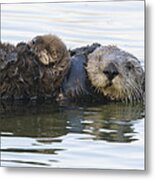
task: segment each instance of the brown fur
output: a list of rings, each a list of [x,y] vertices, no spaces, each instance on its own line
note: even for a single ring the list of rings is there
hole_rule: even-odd
[[[47,35],[43,36],[38,36],[29,43],[19,43],[16,47],[12,45],[3,43],[0,44],[0,94],[2,98],[7,98],[14,97],[12,98],[34,97],[34,96],[38,97],[42,96],[43,97],[55,97],[59,92],[60,86],[62,79],[69,67],[70,61],[69,55],[65,45],[58,37],[51,35]]]

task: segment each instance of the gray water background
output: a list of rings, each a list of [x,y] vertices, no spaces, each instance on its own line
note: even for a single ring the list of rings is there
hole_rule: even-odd
[[[145,122],[144,115],[144,107],[140,104],[130,104],[126,105],[119,103],[97,104],[67,104],[63,105],[49,104],[42,104],[38,105],[21,103],[15,105],[1,104],[0,109],[1,154],[1,165],[12,167],[43,167],[66,168],[83,168],[116,169],[144,169],[144,126]],[[29,4],[1,4],[1,41],[15,44],[21,41],[28,41],[37,35],[50,33],[58,35],[66,44],[69,50],[71,49],[96,42],[106,45],[113,44],[133,54],[140,60],[144,68],[144,1],[118,1],[116,2],[91,2],[57,3]]]

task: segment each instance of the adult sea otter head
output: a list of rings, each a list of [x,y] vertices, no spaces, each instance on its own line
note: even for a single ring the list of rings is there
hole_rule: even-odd
[[[143,100],[144,92],[144,72],[138,59],[131,54],[121,50],[115,46],[102,46],[98,48],[97,48],[94,52],[88,55],[88,60],[87,64],[86,69],[88,76],[89,79],[93,87],[100,93],[104,96],[111,99],[112,100],[130,102],[138,102],[142,100]]]

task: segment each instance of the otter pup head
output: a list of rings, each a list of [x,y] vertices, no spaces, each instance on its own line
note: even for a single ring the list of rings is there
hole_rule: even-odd
[[[106,97],[110,98],[112,100],[130,102],[136,101],[140,101],[143,99],[144,89],[144,72],[137,58],[130,54],[121,50],[115,46],[103,46],[98,48],[92,53],[88,56],[88,62],[86,68],[87,74],[88,72],[88,77],[91,82],[91,83],[99,93],[101,93]]]
[[[32,52],[34,53],[38,60],[40,62],[45,65],[49,65],[52,64],[52,65],[58,62],[63,58],[66,53],[67,49],[65,45],[57,36],[53,35],[44,35],[42,36],[38,36],[32,39],[32,40],[29,44]]]

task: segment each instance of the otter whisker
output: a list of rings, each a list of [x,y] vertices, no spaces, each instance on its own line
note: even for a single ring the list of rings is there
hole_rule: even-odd
[[[135,99],[135,100],[139,101],[141,96],[141,93],[138,88],[135,87],[137,86],[133,86],[133,90],[134,88],[133,92],[133,96]]]
[[[121,50],[115,46],[102,46],[98,48],[93,52],[93,53],[88,56],[88,62],[86,68],[88,75],[88,77],[95,89],[99,90],[103,95],[107,96],[112,99],[117,100],[134,103],[136,101],[141,101],[141,98],[143,94],[142,84],[141,83],[143,80],[144,73],[140,63],[137,58],[130,54],[126,52]],[[134,71],[132,71],[128,70],[126,65],[129,61],[134,61],[133,66]],[[108,82],[109,80],[113,80],[113,78],[115,79],[112,82],[111,86],[108,86]],[[113,72],[119,73],[118,77],[114,75]],[[103,73],[106,68],[106,73]]]

